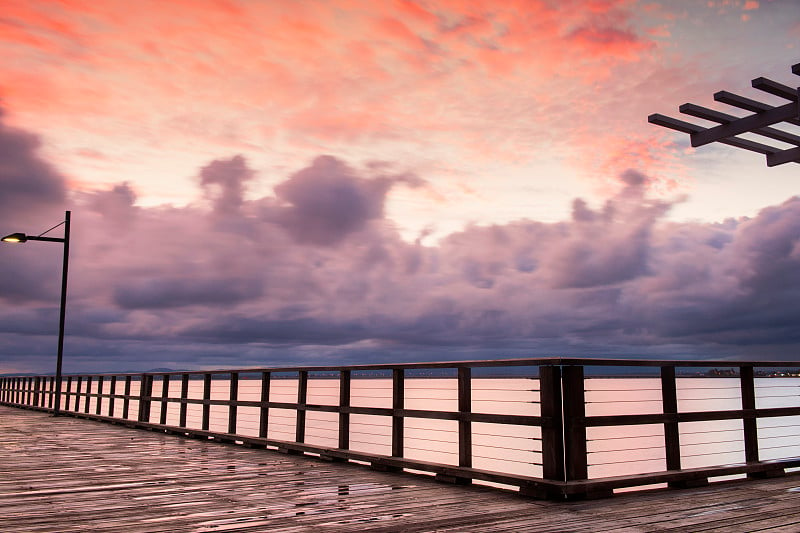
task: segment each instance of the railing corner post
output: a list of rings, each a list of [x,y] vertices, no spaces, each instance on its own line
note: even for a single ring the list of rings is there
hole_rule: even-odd
[[[543,479],[561,482],[565,480],[564,463],[564,441],[563,436],[562,413],[561,366],[540,366],[539,369],[541,414],[542,418],[542,449]]]
[[[579,480],[584,480],[588,478],[588,469],[585,412],[584,366],[570,365],[562,367],[563,420],[564,426],[564,441],[565,475],[566,481]]]

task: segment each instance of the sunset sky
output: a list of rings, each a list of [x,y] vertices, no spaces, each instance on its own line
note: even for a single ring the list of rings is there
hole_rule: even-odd
[[[767,168],[763,156],[721,145],[690,148],[687,136],[646,123],[651,112],[679,117],[678,107],[686,101],[736,114],[711,96],[722,89],[774,104],[780,100],[750,87],[750,80],[761,75],[797,88],[790,66],[800,62],[800,5],[794,0],[474,0],[2,0],[0,24],[0,234],[45,231],[73,210],[65,372],[211,368],[552,356],[798,359],[800,349],[800,165]],[[0,373],[52,371],[56,344],[61,247],[55,244],[0,245]]]

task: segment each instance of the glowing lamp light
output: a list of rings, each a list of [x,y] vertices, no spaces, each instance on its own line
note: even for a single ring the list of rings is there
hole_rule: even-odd
[[[16,243],[23,243],[27,241],[27,236],[23,233],[14,233],[4,237],[1,239],[3,242]]]

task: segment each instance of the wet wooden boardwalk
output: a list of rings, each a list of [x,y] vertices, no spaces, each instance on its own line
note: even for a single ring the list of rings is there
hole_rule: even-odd
[[[800,476],[792,475],[779,479],[722,484],[701,488],[620,495],[604,500],[558,503],[531,500],[494,489],[448,485],[424,477],[378,472],[360,466],[336,464],[277,453],[132,429],[68,417],[53,418],[48,414],[0,406],[0,532],[106,531],[121,532],[348,532],[353,531],[396,532],[552,532],[743,531],[800,532]]]

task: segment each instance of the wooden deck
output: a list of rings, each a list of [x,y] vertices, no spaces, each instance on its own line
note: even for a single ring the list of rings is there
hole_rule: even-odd
[[[373,471],[362,466],[328,463],[319,460],[115,426],[92,421],[0,406],[0,532],[106,531],[123,532],[244,532],[456,531],[465,532],[546,532],[749,531],[800,532],[800,476],[717,485],[701,488],[618,495],[611,499],[558,503],[532,500],[494,489],[443,484],[426,477]]]

